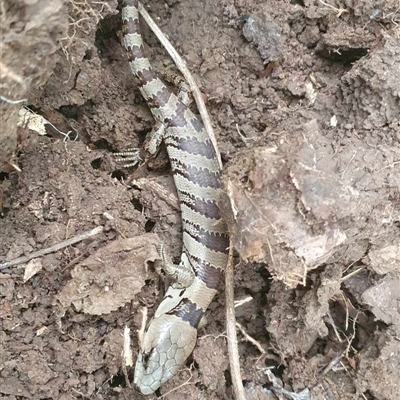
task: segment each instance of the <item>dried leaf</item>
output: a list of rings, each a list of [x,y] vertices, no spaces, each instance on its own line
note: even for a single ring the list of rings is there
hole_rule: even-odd
[[[40,336],[45,333],[48,329],[46,326],[44,326],[40,328],[36,331],[36,336]]]
[[[24,272],[24,276],[23,281],[25,283],[31,278],[39,272],[42,268],[43,267],[41,258],[37,258],[28,262]]]
[[[97,251],[85,260],[77,265],[71,272],[72,278],[62,290],[57,298],[64,309],[73,304],[76,310],[93,315],[109,314],[133,299],[144,285],[147,277],[147,263],[159,258],[156,247],[159,241],[158,236],[154,234],[145,234],[138,237],[123,239],[118,239]]]
[[[29,129],[38,133],[38,134],[43,136],[47,134],[45,126],[48,122],[42,116],[31,111],[24,107],[22,107],[19,112],[19,119],[17,123],[17,126],[25,127]]]

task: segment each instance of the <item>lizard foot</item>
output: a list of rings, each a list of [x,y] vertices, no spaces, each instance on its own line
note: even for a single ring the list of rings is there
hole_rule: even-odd
[[[158,252],[162,263],[161,268],[157,268],[157,272],[160,273],[162,268],[163,272],[164,270],[165,275],[172,279],[174,282],[172,286],[176,288],[186,288],[192,284],[195,276],[193,269],[185,253],[182,254],[181,261],[179,264],[173,264],[166,254],[162,241],[157,247]]]
[[[129,149],[128,151],[115,153],[113,154],[116,162],[123,163],[123,167],[128,168],[126,167],[131,167],[135,166],[140,163],[142,159],[140,155],[140,149]]]

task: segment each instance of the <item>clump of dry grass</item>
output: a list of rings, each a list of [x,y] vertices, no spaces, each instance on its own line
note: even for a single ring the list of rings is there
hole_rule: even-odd
[[[69,6],[68,15],[69,23],[67,35],[59,40],[60,47],[70,65],[70,73],[66,82],[68,82],[71,76],[73,61],[70,54],[70,50],[74,43],[76,42],[78,33],[82,33],[86,35],[90,34],[104,17],[106,15],[112,11],[108,3],[103,1],[81,0],[83,1],[75,0],[69,0]]]

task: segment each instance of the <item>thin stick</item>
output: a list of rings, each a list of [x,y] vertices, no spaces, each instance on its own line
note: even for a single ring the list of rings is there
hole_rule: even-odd
[[[230,241],[228,264],[225,271],[225,284],[226,318],[226,325],[228,341],[228,350],[232,381],[236,398],[236,400],[246,400],[244,388],[242,382],[240,367],[237,336],[236,329],[236,324],[234,302],[234,277],[233,254],[233,243]]]
[[[336,336],[339,342],[342,343],[343,341],[343,340],[340,335],[335,323],[329,310],[328,309],[327,315],[329,322],[334,330]]]
[[[209,115],[203,100],[202,95],[192,75],[188,69],[185,62],[178,53],[167,38],[153,20],[144,7],[139,1],[138,4],[138,10],[141,15],[163,46],[167,51],[191,88],[192,93],[203,122],[205,129],[211,140],[215,149],[218,159],[220,167],[222,168],[222,164],[215,136]]]
[[[349,353],[351,346],[353,340],[354,340],[356,333],[356,324],[359,313],[357,311],[357,313],[354,319],[353,320],[353,329],[352,336],[348,340],[348,344],[345,352],[346,358],[349,358]]]
[[[348,168],[352,162],[355,157],[357,153],[357,151],[354,151],[354,152],[349,162],[345,168],[345,169],[342,174],[341,179],[343,179],[345,174],[346,173]]]
[[[244,337],[245,340],[253,344],[259,350],[261,354],[265,354],[266,352],[259,342],[249,335],[242,326],[241,324],[237,323],[236,324],[237,328],[238,328]]]
[[[322,377],[326,375],[329,371],[339,363],[342,358],[344,354],[344,350],[343,352],[339,353],[335,358],[330,361],[328,365],[324,368],[320,375],[320,377]]]
[[[188,370],[190,374],[190,376],[185,382],[178,386],[172,389],[166,393],[157,398],[158,400],[163,399],[170,394],[175,391],[187,385],[191,384],[195,384],[197,382],[191,382],[191,380],[193,376],[192,372],[190,367]]]
[[[25,263],[35,258],[43,256],[47,254],[52,253],[86,239],[90,237],[98,234],[103,231],[103,226],[99,226],[91,230],[77,235],[69,239],[63,241],[41,250],[36,251],[26,256],[20,257],[10,261],[0,264],[0,271],[9,267],[14,266]]]
[[[340,292],[343,298],[346,308],[346,314],[345,327],[345,331],[347,332],[349,324],[349,308],[346,298],[343,293],[344,292]]]
[[[123,349],[123,353],[124,365],[129,367],[133,366],[133,362],[131,345],[130,338],[130,328],[128,328],[125,324],[123,336],[124,338]]]
[[[141,348],[143,341],[144,336],[146,328],[148,316],[148,308],[146,307],[144,307],[140,309],[142,316],[141,326],[138,332],[138,339],[139,347]]]
[[[365,269],[365,266],[363,266],[359,268],[348,274],[347,275],[342,277],[340,281],[342,282],[351,277],[355,275],[364,269]]]
[[[130,382],[129,377],[127,370],[127,366],[132,368],[133,364],[132,353],[130,338],[130,328],[128,328],[125,324],[124,331],[124,335],[123,333],[124,340],[122,356],[123,356],[122,367],[123,372],[124,374],[126,385],[130,388],[132,387]]]
[[[13,162],[7,161],[7,163],[11,166],[18,172],[22,172],[21,168],[15,163]]]
[[[1,100],[10,104],[18,104],[29,101],[25,98],[17,100],[13,100],[6,97],[2,95],[0,95],[0,100]]]
[[[2,79],[6,78],[10,78],[11,80],[16,82],[20,84],[24,90],[26,89],[26,85],[22,77],[17,74],[14,72],[6,65],[1,61],[0,62],[0,78]]]
[[[338,18],[344,13],[348,13],[350,12],[346,9],[341,8],[337,8],[327,3],[322,0],[319,0],[319,2],[328,7],[336,12],[337,12],[337,18]]]
[[[250,296],[248,296],[245,298],[240,300],[236,300],[234,303],[234,307],[236,308],[241,306],[248,302],[252,301],[254,299]]]

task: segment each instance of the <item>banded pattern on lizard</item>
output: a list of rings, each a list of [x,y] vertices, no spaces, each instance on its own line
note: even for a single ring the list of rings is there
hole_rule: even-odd
[[[122,9],[123,31],[123,42],[129,56],[129,62],[132,73],[137,79],[140,91],[147,103],[156,122],[156,128],[152,132],[145,150],[150,155],[155,155],[162,141],[166,146],[179,199],[182,219],[183,245],[180,265],[175,265],[168,261],[162,248],[160,252],[165,273],[176,280],[169,288],[145,331],[135,369],[134,382],[143,394],[151,394],[178,372],[195,347],[199,323],[210,303],[220,287],[228,257],[229,239],[226,226],[218,206],[222,191],[220,179],[220,168],[215,149],[201,122],[191,111],[186,103],[173,93],[168,88],[157,76],[144,52],[143,43],[139,25],[139,15],[136,0],[126,0]],[[134,152],[120,154],[133,165],[143,158],[143,150]]]

